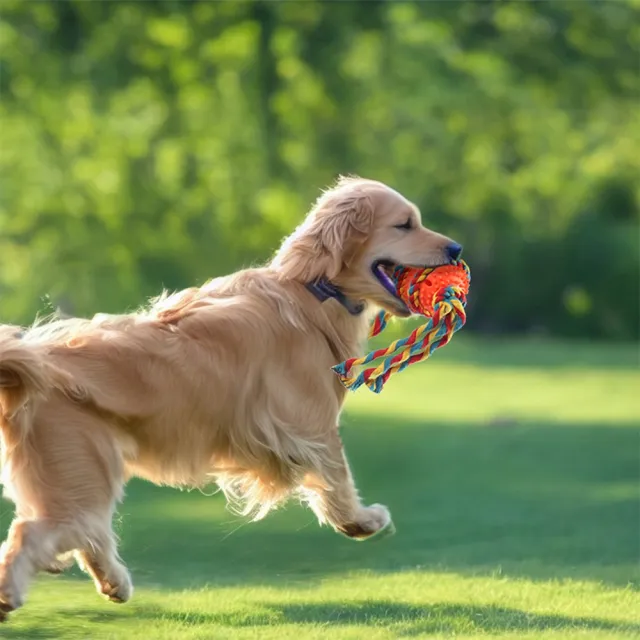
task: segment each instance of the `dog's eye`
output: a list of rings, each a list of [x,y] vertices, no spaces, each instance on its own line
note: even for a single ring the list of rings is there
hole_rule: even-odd
[[[394,225],[394,228],[402,230],[411,230],[413,227],[412,220],[410,217],[406,222],[402,224]]]

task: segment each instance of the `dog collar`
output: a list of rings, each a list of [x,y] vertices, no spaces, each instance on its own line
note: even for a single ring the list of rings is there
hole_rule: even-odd
[[[334,299],[340,303],[350,314],[356,316],[362,313],[365,307],[364,302],[355,302],[351,300],[335,285],[324,279],[320,279],[305,285],[308,290],[322,303],[329,299]]]

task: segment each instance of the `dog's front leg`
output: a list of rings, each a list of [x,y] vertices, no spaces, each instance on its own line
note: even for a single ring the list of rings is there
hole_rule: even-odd
[[[337,531],[353,539],[365,540],[378,533],[393,533],[394,529],[389,511],[385,506],[377,504],[365,507],[360,501],[348,463],[337,430],[332,430],[328,438],[326,453],[323,457],[322,468],[306,475],[302,488],[309,504],[322,524],[328,523]]]

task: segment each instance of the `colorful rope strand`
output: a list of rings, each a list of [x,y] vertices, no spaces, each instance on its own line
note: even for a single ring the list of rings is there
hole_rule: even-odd
[[[426,359],[437,349],[447,344],[453,336],[466,322],[466,298],[470,282],[470,271],[465,262],[460,260],[451,271],[451,267],[433,269],[411,270],[400,267],[396,268],[393,275],[399,294],[413,313],[419,313],[427,317],[427,322],[405,338],[397,340],[387,347],[373,351],[363,357],[349,359],[332,368],[347,389],[354,391],[364,384],[376,393],[380,393],[385,383],[393,373],[400,372],[410,365]],[[369,337],[377,336],[387,325],[389,314],[383,311],[374,319]],[[381,358],[381,362],[377,366],[365,367]],[[356,376],[353,369],[364,367]]]

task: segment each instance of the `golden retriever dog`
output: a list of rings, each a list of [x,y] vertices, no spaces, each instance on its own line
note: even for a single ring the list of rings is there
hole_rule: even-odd
[[[3,495],[15,503],[16,514],[0,552],[0,618],[23,604],[29,583],[39,571],[60,572],[75,559],[95,582],[98,592],[115,602],[126,602],[132,595],[131,579],[118,554],[111,521],[127,480],[133,476],[172,486],[200,486],[213,482],[246,514],[260,519],[293,493],[308,503],[320,521],[351,538],[364,540],[392,523],[386,506],[361,504],[340,438],[339,419],[346,392],[330,367],[362,352],[373,313],[382,307],[401,317],[409,315],[388,274],[394,265],[437,266],[458,258],[461,246],[422,225],[417,207],[386,184],[362,178],[343,178],[321,195],[301,225],[288,237],[267,266],[244,270],[168,296],[164,295],[139,312],[119,316],[99,315],[91,319],[52,320],[24,330],[8,325],[0,326],[0,424]]]

